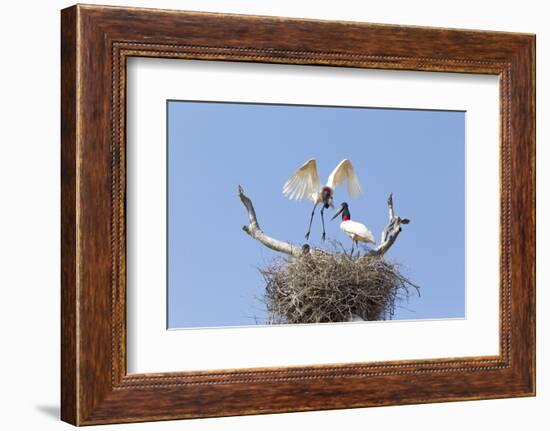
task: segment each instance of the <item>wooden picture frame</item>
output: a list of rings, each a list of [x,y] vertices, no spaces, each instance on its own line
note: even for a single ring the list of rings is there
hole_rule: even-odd
[[[61,417],[66,422],[81,425],[360,407],[525,396],[535,395],[535,35],[525,34],[415,27],[111,7],[78,5],[63,10],[61,31],[62,111],[61,184],[62,232]],[[342,67],[491,74],[500,76],[501,183],[500,258],[500,355],[492,357],[468,357],[337,365],[145,374],[127,374],[126,370],[125,151],[125,63],[130,56],[334,66]]]

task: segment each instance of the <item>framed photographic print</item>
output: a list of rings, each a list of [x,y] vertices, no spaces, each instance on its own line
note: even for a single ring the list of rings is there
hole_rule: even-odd
[[[80,425],[526,396],[535,395],[535,39],[534,35],[159,10],[77,5],[62,11],[62,420]]]

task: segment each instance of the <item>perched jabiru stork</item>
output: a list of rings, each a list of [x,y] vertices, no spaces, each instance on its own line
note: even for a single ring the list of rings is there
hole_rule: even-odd
[[[322,240],[324,241],[326,237],[323,210],[333,206],[333,199],[334,189],[345,181],[347,185],[347,190],[349,195],[354,198],[358,197],[361,193],[361,187],[357,176],[350,161],[347,159],[342,160],[331,173],[325,186],[322,186],[320,180],[315,159],[310,159],[301,166],[285,183],[283,187],[283,194],[289,198],[298,200],[307,199],[312,200],[314,204],[310,219],[308,230],[305,236],[306,240],[309,239],[311,227],[316,208],[320,204],[322,204],[321,213],[321,217],[323,229]]]
[[[330,220],[334,220],[338,215],[342,214],[342,221],[340,225],[341,230],[349,236],[352,240],[351,256],[353,256],[354,246],[360,242],[376,244],[375,238],[369,229],[364,225],[358,222],[352,221],[351,218],[348,203],[343,202],[340,208]]]

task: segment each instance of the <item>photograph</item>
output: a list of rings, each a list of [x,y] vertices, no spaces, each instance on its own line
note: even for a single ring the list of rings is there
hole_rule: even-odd
[[[465,111],[430,110],[347,106],[328,106],[184,100],[167,100],[167,328],[174,329],[286,324],[314,324],[392,320],[465,319],[466,272],[465,261]]]

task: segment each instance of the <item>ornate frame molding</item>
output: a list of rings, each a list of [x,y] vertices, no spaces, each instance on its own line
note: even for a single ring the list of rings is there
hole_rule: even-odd
[[[90,424],[383,405],[534,395],[535,367],[535,244],[534,35],[361,24],[79,5],[62,11],[62,419],[74,424]],[[126,375],[126,271],[125,252],[126,58],[136,56],[411,70],[493,74],[500,76],[501,132],[501,247],[500,355],[493,357],[476,357],[299,367]],[[268,29],[258,36],[257,28]]]

